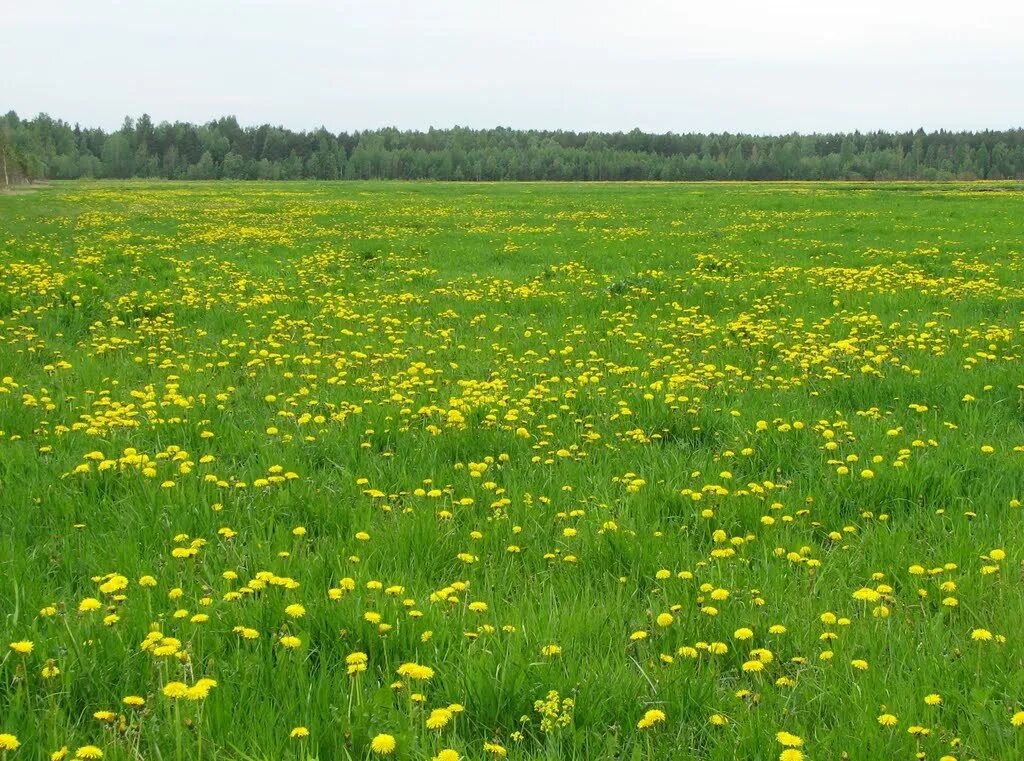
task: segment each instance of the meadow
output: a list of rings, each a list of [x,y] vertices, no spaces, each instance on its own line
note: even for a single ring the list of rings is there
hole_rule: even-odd
[[[1012,759],[1024,757],[1024,529],[1024,188],[1019,184],[552,184],[76,182],[0,199],[0,759],[26,759],[378,759]]]

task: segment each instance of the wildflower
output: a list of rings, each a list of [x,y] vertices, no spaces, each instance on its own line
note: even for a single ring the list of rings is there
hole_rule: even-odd
[[[650,709],[645,712],[642,718],[638,721],[637,726],[640,729],[649,729],[660,723],[666,722],[666,714],[662,711],[658,709]]]
[[[34,646],[33,642],[27,640],[10,643],[9,647],[13,651],[21,655],[27,655],[31,653]]]
[[[452,712],[446,708],[437,708],[432,710],[425,723],[427,728],[433,730],[438,730],[444,728],[451,720],[453,716]]]
[[[185,683],[178,681],[171,681],[164,686],[162,692],[166,697],[174,699],[185,697],[188,692],[188,687]]]
[[[8,751],[13,751],[20,747],[20,743],[18,739],[15,735],[8,733],[0,733],[0,750],[7,752]]]
[[[388,755],[394,752],[397,745],[395,738],[389,734],[378,734],[371,740],[371,749],[375,754],[382,755]]]
[[[897,725],[898,720],[895,715],[888,713],[883,713],[877,717],[877,720],[880,725],[884,727],[889,727]]]
[[[780,731],[776,733],[776,738],[777,742],[785,747],[801,747],[804,742],[802,738],[786,731]]]
[[[411,679],[424,681],[429,680],[436,674],[432,668],[409,662],[401,665],[396,671],[400,676],[404,676]]]
[[[308,738],[310,734],[308,728],[302,726],[298,726],[293,728],[290,732],[289,737],[292,739],[301,739]]]
[[[349,676],[354,676],[366,671],[368,659],[365,653],[359,652],[355,652],[348,655],[345,660],[347,668],[347,672]]]
[[[98,610],[102,608],[102,604],[98,599],[89,597],[82,599],[78,607],[78,611],[81,613],[86,613]],[[94,746],[84,746],[88,748]]]
[[[217,681],[207,678],[201,678],[192,686],[188,688],[185,697],[190,700],[195,701],[205,699],[209,694],[210,689],[217,687]]]
[[[96,759],[101,759],[103,756],[103,751],[98,747],[94,745],[86,745],[78,748],[75,752],[75,759],[83,759],[87,761],[93,761]]]
[[[881,595],[877,591],[867,587],[862,587],[853,593],[853,598],[857,600],[872,603],[876,603],[881,599]]]

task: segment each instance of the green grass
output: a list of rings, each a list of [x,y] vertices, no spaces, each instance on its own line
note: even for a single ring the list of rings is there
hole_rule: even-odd
[[[1018,758],[1024,745],[1010,718],[1024,707],[1021,507],[1024,491],[1024,193],[1018,184],[263,184],[259,183],[58,183],[32,194],[0,197],[0,638],[34,643],[27,656],[6,648],[0,664],[0,731],[18,736],[11,760],[96,744],[108,759],[365,759],[377,734],[395,736],[394,759],[429,759],[447,746],[474,760],[493,742],[515,759],[778,759],[780,730],[799,735],[806,758]],[[533,705],[553,690],[575,702],[570,720],[546,732]],[[167,683],[217,680],[205,700],[165,697]],[[464,706],[440,732],[425,727],[432,708]],[[435,670],[428,682],[400,679],[395,669],[411,661]],[[174,639],[165,658],[139,646],[151,630]],[[367,671],[349,677],[345,657],[367,654]],[[646,731],[636,726],[649,708],[666,718]],[[79,612],[84,598],[100,600],[101,610]],[[143,709],[122,704],[128,694],[145,698]],[[345,578],[356,587],[330,599]]]

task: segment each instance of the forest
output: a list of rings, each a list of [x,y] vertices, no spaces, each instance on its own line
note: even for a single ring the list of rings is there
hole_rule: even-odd
[[[184,122],[155,122],[147,115],[126,118],[118,131],[87,128],[42,114],[28,120],[11,111],[0,118],[0,156],[5,184],[41,179],[136,178],[263,180],[320,179],[423,179],[484,181],[571,180],[871,180],[1024,179],[1024,128],[977,132],[932,131],[773,135],[619,132],[614,133],[534,130],[449,128],[410,131],[388,128],[335,134],[322,127],[312,131],[296,131],[273,125],[243,126],[231,115],[200,125]]]

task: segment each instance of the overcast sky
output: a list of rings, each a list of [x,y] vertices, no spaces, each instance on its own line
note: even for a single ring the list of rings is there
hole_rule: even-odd
[[[394,125],[406,129],[450,126],[669,131],[720,131],[766,133],[891,129],[995,129],[1024,126],[1024,1],[864,0],[848,4],[825,0],[616,0],[418,0],[238,0],[0,0],[4,4],[0,75],[0,108],[28,116],[41,112],[88,126],[118,127],[125,115],[148,113],[156,120],[202,121],[234,113],[244,125],[270,122],[301,130],[325,125],[332,132]]]

